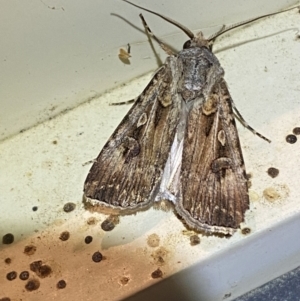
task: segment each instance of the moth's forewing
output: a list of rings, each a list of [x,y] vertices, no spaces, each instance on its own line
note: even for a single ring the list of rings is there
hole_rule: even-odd
[[[181,173],[181,193],[176,206],[177,212],[183,217],[187,224],[193,228],[210,232],[217,232],[227,234],[232,234],[244,220],[245,211],[249,208],[249,200],[245,168],[231,104],[231,99],[224,80],[220,79],[214,85],[211,91],[206,97],[195,99],[187,120],[187,127],[184,139]]]
[[[151,81],[112,135],[100,153],[96,161],[91,168],[84,185],[84,195],[87,201],[96,206],[101,206],[110,209],[114,212],[119,212],[130,213],[147,207],[152,204],[158,191],[163,169],[167,160],[176,129],[180,112],[180,104],[174,99],[172,91],[174,88],[172,78],[172,58],[169,58],[169,62],[159,69]]]

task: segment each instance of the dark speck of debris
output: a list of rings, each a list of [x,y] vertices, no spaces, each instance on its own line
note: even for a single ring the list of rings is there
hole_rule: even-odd
[[[153,272],[152,272],[151,276],[153,279],[162,278],[163,274],[161,270],[158,268],[158,269]]]
[[[33,211],[37,211],[38,209],[38,207],[37,206],[33,206],[32,209]]]
[[[200,244],[200,239],[198,235],[194,235],[190,236],[190,242],[191,246],[194,246]]]
[[[114,229],[116,224],[120,223],[119,222],[119,217],[115,215],[110,215],[107,219],[102,222],[101,226],[102,230],[106,231],[110,231]]]
[[[23,280],[27,280],[29,277],[29,272],[27,271],[22,271],[19,276],[20,279]]]
[[[241,232],[243,235],[247,235],[251,233],[251,229],[247,227],[246,227],[242,229]]]
[[[293,144],[297,142],[297,137],[294,135],[291,134],[286,136],[286,141],[291,144]]]
[[[295,127],[293,130],[293,134],[298,135],[300,135],[300,127]]]
[[[56,285],[58,289],[64,289],[66,286],[67,285],[65,280],[61,280],[59,281],[58,281],[57,285]]]
[[[7,258],[3,261],[7,264],[10,264],[12,260],[10,259],[12,258]]]
[[[102,254],[98,251],[96,252],[92,255],[92,259],[93,261],[99,263],[97,262],[101,262],[103,258]]]
[[[277,168],[271,167],[267,170],[268,175],[273,178],[277,177],[279,173],[279,170]]]
[[[127,285],[130,280],[130,278],[129,277],[125,277],[125,276],[120,279],[120,284],[124,286],[125,285]]]
[[[52,273],[52,271],[51,267],[47,265],[42,263],[42,261],[35,261],[30,264],[30,270],[36,273],[38,277],[43,278],[47,277],[48,276]]]
[[[3,297],[5,298],[1,298],[0,301],[11,301],[11,299],[7,297]]]
[[[7,274],[6,276],[7,280],[11,281],[17,278],[17,272],[13,271],[8,273]]]
[[[28,291],[33,291],[38,289],[40,285],[39,281],[36,279],[33,279],[29,280],[25,286],[25,289]]]
[[[86,244],[90,244],[92,242],[93,238],[92,236],[86,236],[85,238],[85,242]]]
[[[27,245],[29,246],[25,246],[24,251],[25,254],[28,255],[33,255],[36,251],[36,246],[32,245]]]
[[[73,211],[76,207],[76,204],[71,202],[69,202],[65,204],[63,208],[64,211],[68,213],[69,212]]]
[[[67,231],[65,231],[61,233],[59,239],[63,241],[67,241],[70,237],[70,233]]]
[[[14,242],[14,235],[10,233],[6,234],[5,234],[2,239],[2,243],[5,244],[10,244]]]
[[[57,140],[53,140],[52,142],[55,146],[57,144]]]

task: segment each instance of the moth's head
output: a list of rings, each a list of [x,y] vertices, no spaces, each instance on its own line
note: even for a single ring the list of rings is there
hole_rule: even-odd
[[[209,49],[211,44],[209,40],[205,39],[203,34],[201,31],[195,36],[194,36],[189,40],[184,43],[183,48],[184,49],[186,49],[196,47],[207,47]]]

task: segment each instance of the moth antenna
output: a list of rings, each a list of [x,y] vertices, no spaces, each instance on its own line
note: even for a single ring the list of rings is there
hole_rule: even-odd
[[[224,29],[224,24],[221,30],[212,35],[208,38],[208,41],[213,41],[218,37],[223,34],[231,30],[236,28],[253,22],[263,18],[275,15],[286,12],[292,10],[296,8],[300,9],[300,6],[296,6],[291,8],[278,12],[267,14],[254,18],[244,21],[240,22],[227,26],[226,25]]]
[[[191,31],[186,27],[172,19],[155,12],[140,6],[133,3],[127,0],[122,0],[125,2],[148,12],[158,16],[168,22],[174,25],[180,29],[191,39],[195,38],[194,37],[194,35],[192,31]]]

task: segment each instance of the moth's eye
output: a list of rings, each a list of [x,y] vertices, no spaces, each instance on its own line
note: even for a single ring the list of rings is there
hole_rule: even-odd
[[[184,49],[190,48],[191,44],[191,40],[189,40],[185,42],[183,46],[183,50]]]

